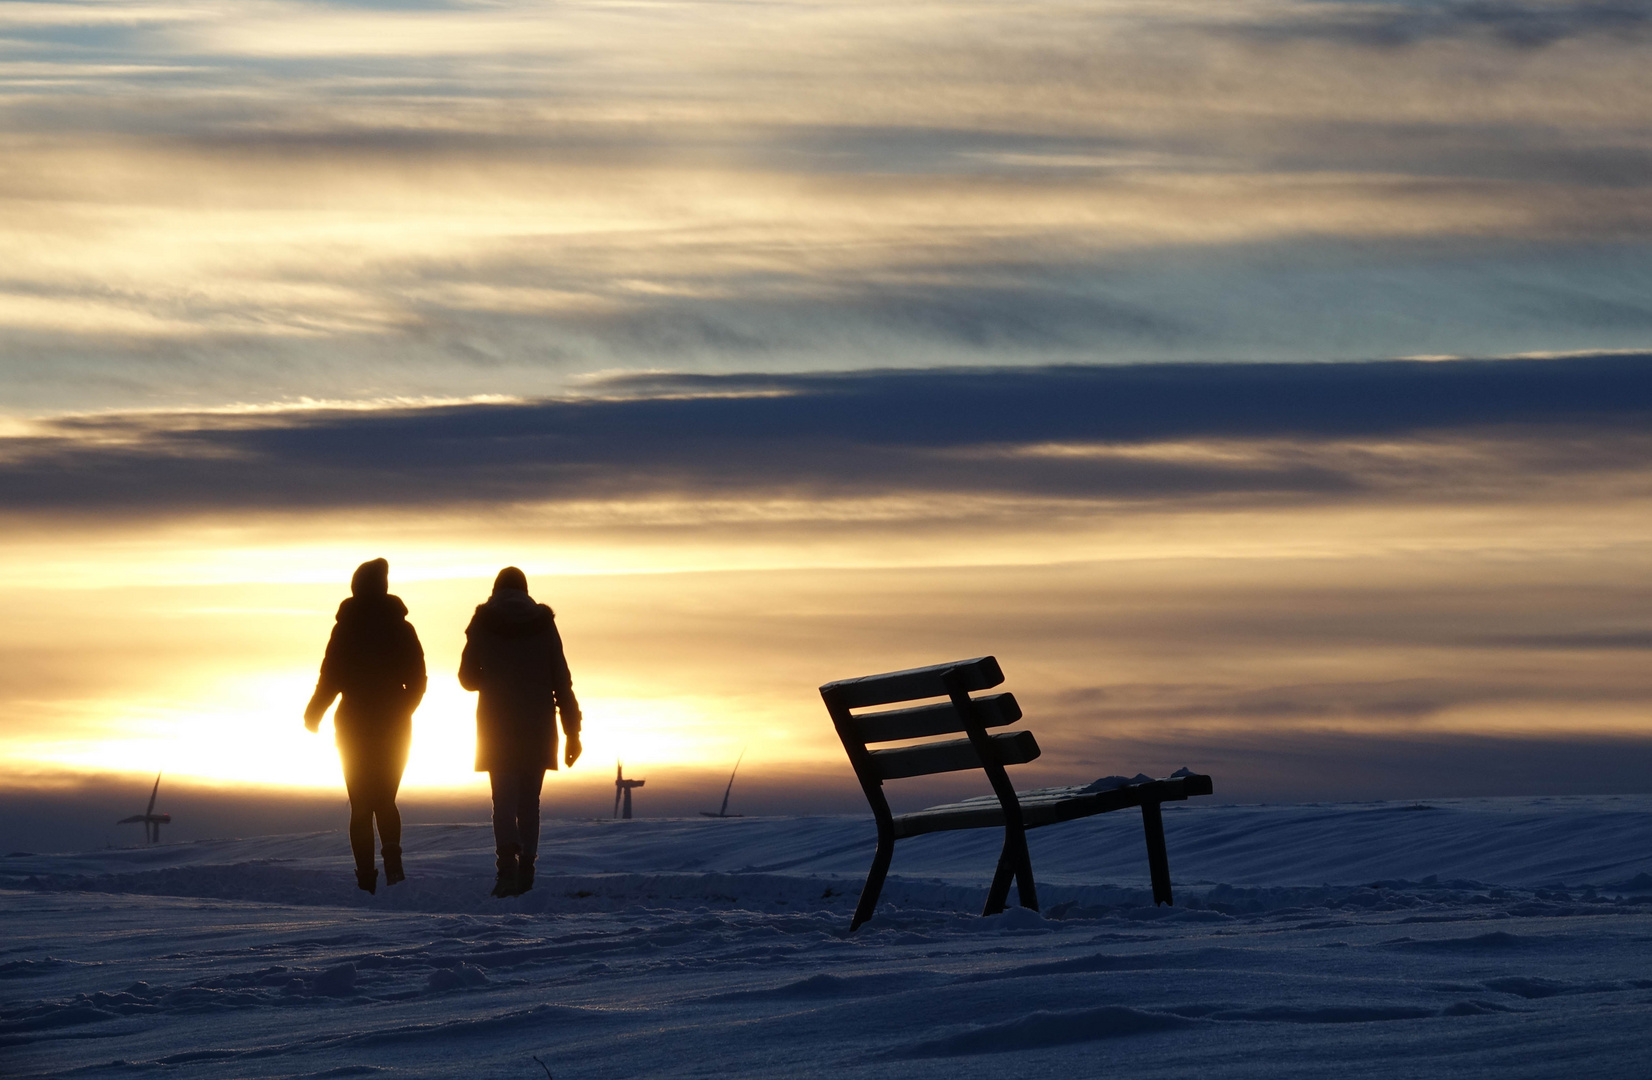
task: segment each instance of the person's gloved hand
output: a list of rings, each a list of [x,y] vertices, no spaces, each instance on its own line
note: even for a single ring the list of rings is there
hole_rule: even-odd
[[[582,747],[578,733],[568,735],[565,748],[564,759],[567,766],[571,768],[581,755]]]

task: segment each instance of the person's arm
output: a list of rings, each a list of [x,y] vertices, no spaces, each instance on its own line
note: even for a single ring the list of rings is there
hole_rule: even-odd
[[[579,758],[582,752],[580,733],[582,718],[577,702],[572,700],[571,690],[569,696],[570,705],[566,708],[559,705],[559,711],[565,734],[564,755],[564,763],[571,768]]]
[[[418,708],[426,691],[428,681],[424,654],[415,630],[411,623],[406,623],[407,631],[406,668],[403,683],[405,689],[404,710],[407,715],[411,715]]]
[[[304,724],[311,733],[318,731],[322,717],[341,691],[337,673],[336,645],[339,629],[336,624],[329,639],[321,667],[316,688],[304,712]]]
[[[555,703],[565,737],[564,762],[571,768],[582,753],[580,735],[582,724],[582,713],[571,683],[571,673],[567,663],[560,635],[553,620],[548,637]]]
[[[482,670],[479,653],[472,631],[475,626],[475,619],[466,631],[466,644],[462,653],[460,665],[457,678],[462,688],[468,691],[477,691],[481,689]]]

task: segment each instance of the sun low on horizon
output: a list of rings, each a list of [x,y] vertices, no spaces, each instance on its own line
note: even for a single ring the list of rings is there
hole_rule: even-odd
[[[118,616],[145,639],[129,683],[110,692],[56,701],[45,722],[6,745],[14,777],[21,780],[163,771],[177,782],[300,789],[337,788],[340,782],[330,709],[319,732],[305,731],[302,716],[344,587],[290,578],[271,582],[151,583],[121,590],[128,605]],[[572,622],[562,615],[578,691],[588,717],[580,773],[600,773],[625,759],[642,768],[663,764],[685,769],[723,769],[747,748],[785,764],[809,761],[811,749],[783,736],[785,704],[719,693],[713,685],[673,688],[662,674],[601,661],[580,638],[599,640],[599,627],[580,626],[578,601]],[[487,780],[474,771],[476,694],[462,690],[455,676],[471,604],[485,600],[489,577],[439,577],[444,568],[427,563],[391,583],[412,607],[409,618],[422,638],[430,685],[414,717],[415,736],[404,781],[408,791],[471,789]],[[78,594],[109,619],[109,590],[92,586]],[[561,576],[534,577],[547,583],[538,593],[557,605]],[[298,553],[288,549],[280,561],[290,563]],[[158,672],[147,659],[164,656]]]

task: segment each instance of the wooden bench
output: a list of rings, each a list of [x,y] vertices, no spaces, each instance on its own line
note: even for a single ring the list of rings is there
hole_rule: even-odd
[[[877,827],[877,849],[851,925],[851,932],[871,918],[888,870],[896,839],[941,831],[1002,826],[1005,831],[1004,843],[982,915],[1004,911],[1012,876],[1017,881],[1020,905],[1037,911],[1038,905],[1024,830],[1134,806],[1141,807],[1155,903],[1173,903],[1160,804],[1213,793],[1211,777],[1184,771],[1165,779],[1128,781],[1118,786],[1055,788],[1016,793],[1004,767],[1036,760],[1041,752],[1030,730],[988,735],[987,729],[1012,725],[1023,716],[1012,694],[970,695],[1000,685],[1005,677],[993,656],[826,683],[819,690],[874,814]],[[884,781],[976,768],[983,769],[992,787],[992,795],[900,815],[893,815],[883,792]],[[961,733],[967,737],[872,750],[868,744],[904,742]],[[933,698],[947,700],[873,712],[855,711]]]

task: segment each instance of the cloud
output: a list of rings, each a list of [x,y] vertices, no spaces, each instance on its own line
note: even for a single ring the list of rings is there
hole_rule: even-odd
[[[1224,437],[1397,435],[1474,425],[1627,419],[1652,407],[1652,353],[1558,358],[1313,364],[1172,364],[1071,366],[1026,370],[871,371],[821,375],[615,375],[599,385],[612,390],[782,391],[778,410],[808,402],[800,412],[820,423],[900,440],[899,432],[923,432],[915,437],[964,443],[1078,439],[1129,441]],[[805,416],[786,416],[788,426]],[[952,421],[967,417],[968,429]]]
[[[405,394],[554,394],[572,373],[611,368],[791,369],[1163,359],[1294,359],[1644,348],[1652,335],[1644,3],[1116,4],[908,5],[893,13],[865,5],[344,2],[177,0],[171,3],[0,4],[0,251],[0,398],[10,410],[79,410],[141,400],[167,404]],[[1510,49],[1506,41],[1562,40],[1563,47]],[[1384,41],[1428,39],[1447,47],[1396,49]]]
[[[1587,0],[1571,3],[1544,2],[1532,3],[1485,0],[1385,0],[1373,3],[1304,4],[1287,8],[1284,17],[1265,15],[1247,30],[1269,38],[1316,38],[1346,41],[1353,44],[1389,47],[1408,46],[1431,40],[1480,36],[1510,48],[1536,49],[1579,37],[1598,35],[1639,36],[1652,27],[1652,4],[1642,0]]]
[[[1610,650],[1644,651],[1652,650],[1652,629],[1625,629],[1506,635],[1491,635],[1484,639],[1486,644],[1508,648],[1567,652]]]
[[[1637,354],[1546,359],[1348,364],[1197,364],[714,376],[624,373],[589,384],[589,397],[407,408],[229,413],[134,413],[61,418],[0,442],[0,497],[13,513],[57,511],[144,514],[267,508],[401,508],[660,496],[947,494],[1141,501],[1234,497],[1311,499],[1496,490],[1505,497],[1597,474],[1640,476],[1647,456],[1645,425],[1652,410],[1652,356]]]
[[[1652,695],[1638,687],[1612,686],[1584,687],[1557,684],[1551,678],[1523,683],[1512,680],[1482,683],[1460,677],[1309,683],[1252,688],[1179,684],[1128,684],[1075,689],[1059,693],[1053,719],[1085,730],[1115,730],[1121,725],[1173,725],[1231,721],[1251,730],[1291,730],[1314,725],[1407,728],[1438,719],[1453,710],[1480,707],[1505,708],[1515,704],[1548,703],[1557,706],[1644,705]],[[1574,638],[1567,648],[1599,649],[1599,639],[1586,645]],[[1639,648],[1648,647],[1644,633]]]

